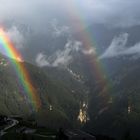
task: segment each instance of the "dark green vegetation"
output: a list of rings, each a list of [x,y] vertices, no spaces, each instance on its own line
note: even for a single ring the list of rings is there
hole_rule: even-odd
[[[99,133],[110,135],[119,139],[127,139],[127,134],[129,131],[129,137],[134,140],[140,137],[139,131],[140,129],[140,93],[140,85],[140,74],[139,72],[140,68],[138,64],[139,64],[139,59],[135,60],[134,59],[128,60],[130,59],[126,57],[124,58],[118,57],[120,58],[108,59],[104,60],[104,65],[105,63],[107,69],[106,70],[108,74],[106,80],[108,81],[109,85],[110,86],[105,94],[100,94],[102,95],[101,97],[99,93],[104,93],[100,88],[99,84],[93,84],[90,88],[91,92],[90,90],[89,111],[90,119],[89,123],[85,126],[85,130],[87,129],[91,131],[92,133],[97,134],[101,134]],[[89,83],[93,83],[95,82],[91,82]]]
[[[104,63],[107,67],[106,71],[110,74],[106,76],[105,75],[104,80],[108,82],[110,86],[105,93],[103,90],[107,85],[100,86],[101,81],[95,78],[94,71],[91,67],[88,62],[81,53],[79,55],[74,56],[77,61],[69,65],[69,68],[73,70],[76,73],[80,75],[80,80],[75,78],[68,70],[67,68],[47,68],[49,67],[39,68],[30,64],[24,63],[29,73],[34,86],[36,89],[37,93],[40,98],[42,103],[42,107],[35,113],[30,109],[29,105],[26,101],[26,97],[24,91],[20,87],[20,83],[16,77],[16,74],[11,64],[8,59],[2,56],[0,58],[2,62],[0,66],[0,90],[0,113],[5,115],[12,116],[18,115],[26,119],[35,119],[38,125],[45,126],[49,128],[70,127],[74,127],[78,126],[77,116],[78,116],[80,105],[83,101],[88,102],[88,112],[90,119],[85,125],[82,125],[82,129],[95,135],[101,134],[106,135],[120,139],[135,139],[140,137],[139,133],[140,127],[140,90],[139,86],[140,82],[139,64],[139,60],[130,60],[126,63],[125,58],[122,62],[122,58],[108,60],[104,60]]]
[[[16,119],[20,122],[17,125],[5,131],[5,135],[4,135],[0,138],[3,140],[46,140],[44,139],[51,140],[55,140],[58,132],[57,131],[52,129],[48,129],[44,127],[39,127],[31,123],[32,122],[34,122],[30,120],[26,121],[28,120],[25,121],[24,119],[24,121],[20,119],[21,120]],[[34,132],[28,132],[28,133],[25,131],[30,131],[30,130]]]
[[[70,127],[71,127],[76,124],[79,111],[80,102],[84,97],[84,87],[80,84],[73,78],[71,77],[69,73],[65,71],[61,72],[60,73],[61,70],[59,69],[55,71],[51,70],[53,74],[50,74],[50,70],[44,69],[45,70],[42,69],[27,63],[24,63],[28,71],[31,78],[32,83],[34,86],[38,95],[37,95],[41,100],[41,107],[37,112],[33,112],[33,111],[30,107],[27,101],[28,99],[25,92],[22,87],[21,85],[21,81],[19,81],[16,75],[16,73],[12,65],[8,59],[2,56],[1,55],[0,62],[1,60],[0,71],[0,76],[1,74],[0,81],[0,113],[9,116],[20,116],[24,118],[27,118],[36,119],[38,124],[40,125],[57,128],[61,126]],[[71,87],[73,86],[75,91],[73,92]],[[65,78],[60,80],[59,77],[63,78]],[[31,104],[34,101],[30,100]]]

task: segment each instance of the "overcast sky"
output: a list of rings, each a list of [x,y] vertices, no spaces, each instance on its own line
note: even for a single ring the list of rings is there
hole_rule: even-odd
[[[0,5],[0,20],[1,22],[6,19],[12,18],[18,20],[24,20],[24,22],[26,18],[27,21],[35,24],[43,22],[46,17],[51,16],[58,16],[58,12],[60,17],[61,15],[66,16],[70,19],[70,14],[74,13],[77,14],[83,18],[92,20],[92,22],[96,23],[111,24],[114,26],[124,26],[122,27],[138,25],[140,24],[140,16],[139,12],[140,2],[139,0],[88,0],[84,1],[80,0],[0,0],[1,4]],[[72,13],[69,12],[72,11]]]
[[[25,47],[26,41],[28,40],[32,40],[30,35],[27,36],[17,27],[16,22],[22,24],[28,25],[39,34],[39,37],[43,35],[39,33],[46,33],[48,27],[49,29],[48,22],[54,28],[51,32],[54,37],[58,37],[67,33],[69,37],[71,30],[71,25],[75,24],[79,26],[79,22],[84,22],[84,25],[97,24],[105,25],[103,27],[109,27],[114,28],[119,27],[123,28],[137,26],[135,25],[140,25],[140,13],[139,15],[140,0],[0,0],[0,23],[2,27],[5,23],[9,25],[6,31],[8,35],[15,44],[16,47],[22,51]],[[108,48],[100,58],[110,57],[127,54],[135,54],[139,48],[139,42],[133,45],[136,45],[131,47],[131,49],[125,49],[126,46],[125,41],[127,42],[129,38],[126,35],[126,39],[123,37],[128,33],[124,33],[124,35],[117,38],[114,36],[111,38],[115,38],[110,42],[110,46],[102,46]],[[92,50],[85,50],[85,53],[91,54],[89,53],[94,51]],[[60,56],[66,56],[62,54],[66,52],[64,45],[64,49]],[[118,45],[119,40],[123,40],[121,45]],[[44,59],[45,54],[41,55],[38,54],[39,58],[43,56]],[[34,43],[40,45],[39,41],[42,42],[41,38],[38,42]],[[38,53],[43,50],[39,50],[38,46]],[[31,47],[33,45],[26,45]],[[119,46],[119,51],[117,50]],[[121,51],[123,47],[123,52]],[[82,44],[82,40],[77,40],[81,41]],[[42,44],[45,45],[47,44]]]

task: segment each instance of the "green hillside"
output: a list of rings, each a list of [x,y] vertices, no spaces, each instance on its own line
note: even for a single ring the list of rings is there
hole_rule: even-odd
[[[1,74],[0,81],[0,113],[4,115],[12,116],[17,115],[21,116],[25,118],[32,118],[37,120],[38,124],[53,127],[60,127],[62,124],[66,126],[73,126],[77,120],[77,118],[79,111],[79,104],[83,97],[84,98],[83,94],[84,90],[82,90],[77,82],[78,86],[74,87],[74,93],[71,88],[71,83],[75,83],[75,85],[77,81],[71,78],[70,81],[62,80],[62,81],[57,77],[61,76],[59,75],[60,73],[62,77],[70,77],[68,74],[62,75],[63,72],[58,73],[57,72],[53,72],[58,74],[59,76],[53,78],[52,77],[47,70],[42,70],[42,69],[28,63],[24,63],[30,76],[32,82],[35,88],[37,93],[41,100],[41,108],[36,112],[35,113],[31,110],[27,101],[26,92],[25,94],[23,89],[22,91],[20,85],[21,87],[19,80],[15,77],[17,77],[13,67],[8,58],[1,56],[0,59],[0,76]],[[81,98],[78,98],[79,94],[81,94]]]

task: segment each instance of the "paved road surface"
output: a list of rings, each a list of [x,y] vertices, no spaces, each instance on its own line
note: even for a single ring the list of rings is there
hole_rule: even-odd
[[[6,134],[8,132],[4,132],[7,130],[15,126],[19,123],[18,121],[10,118],[8,118],[7,121],[11,121],[13,123],[9,124],[6,124],[8,125],[4,128],[2,128],[4,129],[0,131],[0,137]]]
[[[84,132],[80,130],[67,130],[65,134],[67,135],[65,136],[67,136],[71,139],[79,139],[77,140],[81,139],[85,139],[83,138],[90,140],[96,140],[95,136],[91,135],[88,133]]]

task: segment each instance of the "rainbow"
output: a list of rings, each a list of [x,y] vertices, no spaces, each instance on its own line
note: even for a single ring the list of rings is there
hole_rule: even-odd
[[[76,3],[78,2],[75,0],[69,0],[70,3],[67,8],[68,12],[67,14],[70,15],[70,19],[74,22],[71,23],[77,23],[72,25],[73,29],[79,31],[84,31],[79,33],[81,34],[78,34],[78,38],[82,41],[84,49],[87,50],[91,50],[92,48],[93,52],[92,53],[86,56],[87,61],[92,72],[92,76],[98,81],[98,85],[100,89],[99,96],[103,97],[103,101],[105,106],[108,106],[108,104],[110,101],[110,99],[112,99],[110,95],[112,88],[112,86],[106,71],[105,68],[105,67],[99,58],[98,53],[97,55],[98,50],[97,45],[96,47],[95,43],[93,39],[93,36],[89,30],[85,30],[88,25],[88,23],[84,16],[83,12],[80,6],[80,3]]]
[[[29,105],[33,111],[37,111],[40,108],[41,104],[40,99],[37,95],[36,91],[32,83],[28,72],[23,62],[23,59],[20,53],[14,46],[8,37],[3,29],[4,28],[0,28],[0,46],[4,51],[6,55],[10,58],[13,58],[9,60],[11,61],[13,65],[21,85],[24,90],[25,96],[27,98]]]

